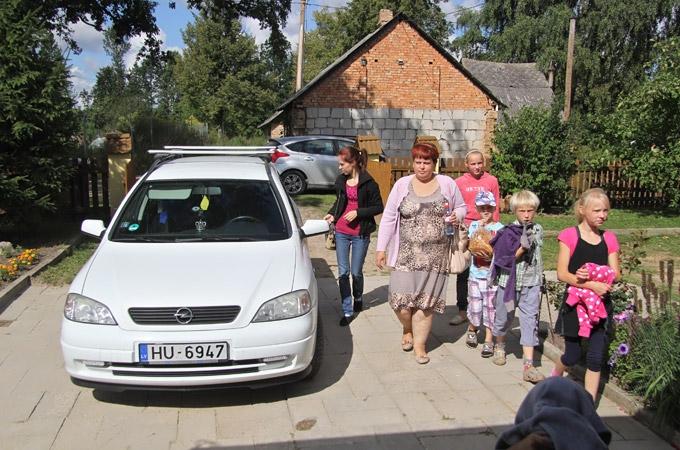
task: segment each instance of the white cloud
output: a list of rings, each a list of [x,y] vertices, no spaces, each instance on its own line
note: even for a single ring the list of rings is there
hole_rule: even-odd
[[[125,65],[128,70],[135,64],[137,57],[143,46],[148,35],[146,34],[147,33],[135,36],[130,39],[130,49],[125,56],[124,61]],[[170,48],[166,47],[165,42],[167,38],[167,34],[163,29],[159,29],[159,33],[156,34],[156,38],[161,42],[161,50],[168,50]],[[182,49],[173,46],[171,49],[177,51],[182,52]]]
[[[291,10],[288,16],[286,24],[282,32],[291,45],[294,51],[297,47],[300,21],[300,2],[297,1],[291,4]],[[305,30],[308,31],[315,28],[313,11],[321,9],[318,5],[336,8],[346,6],[349,0],[319,0],[311,2],[315,5],[307,5],[305,16],[306,15]],[[270,36],[270,30],[266,28],[264,30],[260,28],[260,21],[250,18],[242,18],[241,22],[246,32],[254,37],[258,45],[263,43]]]
[[[70,73],[71,91],[75,98],[81,91],[85,90],[90,91],[94,84],[94,80],[86,75],[90,72],[83,71],[80,67],[76,66],[70,66],[69,69]]]
[[[172,47],[164,47],[164,50],[167,51],[172,51],[176,52],[180,54],[183,54],[184,48],[175,46],[170,46]]]
[[[98,53],[103,51],[103,32],[99,31],[88,25],[82,22],[77,22],[72,29],[72,36],[80,48],[85,52]]]
[[[260,23],[258,20],[251,18],[242,18],[241,23],[243,28],[246,33],[254,37],[257,44],[259,45],[266,41],[271,33],[269,29],[260,29]]]

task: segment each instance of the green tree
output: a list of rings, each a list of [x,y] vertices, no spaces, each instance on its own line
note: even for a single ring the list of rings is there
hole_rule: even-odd
[[[677,0],[605,0],[585,2],[576,0],[560,1],[556,0],[521,2],[514,0],[487,0],[479,11],[465,10],[458,18],[457,27],[462,33],[453,43],[453,48],[461,50],[465,56],[505,62],[538,62],[540,68],[546,71],[552,61],[556,67],[555,91],[560,98],[563,93],[569,18],[573,15],[577,16],[574,73],[574,109],[586,113],[612,112],[620,94],[634,88],[645,75],[644,63],[650,58],[654,40],[662,40],[680,32],[680,17]]]
[[[70,44],[72,49],[79,51],[77,44],[71,37],[70,26],[79,22],[85,23],[100,31],[107,27],[113,29],[113,34],[120,39],[142,34],[147,34],[146,43],[153,49],[158,50],[157,32],[159,31],[154,13],[158,1],[148,0],[44,0],[35,4],[41,5],[35,10],[41,22],[61,36]],[[187,6],[219,20],[232,20],[241,17],[250,17],[258,20],[265,27],[271,29],[275,49],[285,49],[285,38],[281,30],[285,26],[291,3],[291,0],[187,0]],[[174,9],[177,1],[167,0],[168,5]]]
[[[63,58],[56,44],[52,33],[42,27],[39,7],[33,7],[21,0],[8,0],[0,5],[0,40],[3,44],[0,58],[0,204],[7,213],[0,217],[2,225],[30,217],[32,213],[54,209],[57,196],[69,179],[69,157],[75,145],[74,135],[77,129],[77,120],[69,93],[68,72]]]
[[[680,113],[680,37],[677,36],[656,45],[654,58],[645,65],[651,76],[636,89],[623,97],[616,110],[609,118],[609,131],[613,137],[611,150],[613,154],[627,163],[624,170],[629,177],[637,180],[650,189],[663,192],[669,201],[669,208],[680,209]]]
[[[439,5],[442,0],[351,0],[344,9],[340,9],[333,12],[326,10],[321,10],[314,13],[317,28],[305,36],[305,70],[304,79],[308,81],[315,77],[319,72],[366,36],[376,30],[378,26],[378,17],[380,9],[391,9],[394,14],[403,13],[417,24],[436,41],[443,45],[447,44],[451,31],[451,27]]]
[[[562,122],[556,110],[542,107],[525,107],[511,118],[507,117],[499,126],[495,135],[495,142],[497,149],[493,156],[493,173],[498,179],[504,195],[523,189],[528,189],[536,193],[541,201],[541,208],[549,210],[561,210],[571,201],[569,181],[576,168],[575,158],[568,144],[568,129]]]
[[[257,126],[268,115],[279,100],[266,66],[262,62],[254,38],[242,32],[240,21],[219,22],[202,15],[197,18],[195,23],[188,25],[183,34],[186,48],[176,67],[177,84],[181,92],[180,107],[185,117],[192,117],[219,129],[226,136],[250,135],[256,132]]]
[[[195,8],[207,17],[219,22],[227,23],[242,17],[250,17],[256,19],[261,23],[261,27],[270,29],[271,33],[268,41],[274,53],[280,57],[284,57],[289,45],[282,30],[285,25],[291,6],[291,0],[250,0],[246,1],[234,0],[187,0],[188,6]]]
[[[111,58],[111,64],[100,69],[97,74],[95,84],[92,90],[92,100],[91,116],[96,128],[105,132],[123,129],[127,132],[131,120],[131,116],[134,112],[131,104],[133,99],[128,89],[127,71],[124,62],[124,58],[131,48],[126,39],[117,39],[113,30],[109,28],[104,35],[104,49]]]

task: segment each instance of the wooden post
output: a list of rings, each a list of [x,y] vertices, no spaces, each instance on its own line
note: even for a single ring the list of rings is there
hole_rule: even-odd
[[[301,7],[300,14],[299,40],[298,47],[297,63],[296,82],[296,86],[295,90],[297,91],[302,88],[303,74],[303,66],[304,44],[305,13],[306,4],[306,0],[301,0],[300,7]]]
[[[576,19],[572,17],[569,24],[569,31],[567,55],[565,82],[565,103],[564,108],[563,121],[568,121],[570,115],[572,95],[572,79],[575,38]]]

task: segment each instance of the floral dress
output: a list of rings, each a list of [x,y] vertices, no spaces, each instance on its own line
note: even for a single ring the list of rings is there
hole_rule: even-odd
[[[445,234],[444,216],[446,212],[444,206],[445,199],[439,187],[432,194],[421,197],[416,195],[411,184],[409,186],[409,192],[400,205],[399,246],[397,262],[390,276],[389,293],[389,303],[393,310],[412,308],[424,310],[433,310],[438,313],[443,313],[446,305],[446,290],[448,279],[450,238]]]

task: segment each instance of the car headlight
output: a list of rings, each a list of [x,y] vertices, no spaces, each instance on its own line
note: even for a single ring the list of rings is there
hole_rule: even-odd
[[[89,298],[75,293],[70,293],[67,297],[64,309],[64,316],[71,321],[86,323],[109,325],[116,325],[117,323],[110,311],[105,305]]]
[[[307,290],[299,290],[280,296],[268,301],[262,305],[254,317],[253,322],[262,322],[286,319],[297,317],[305,314],[311,310],[312,303],[310,295]]]

